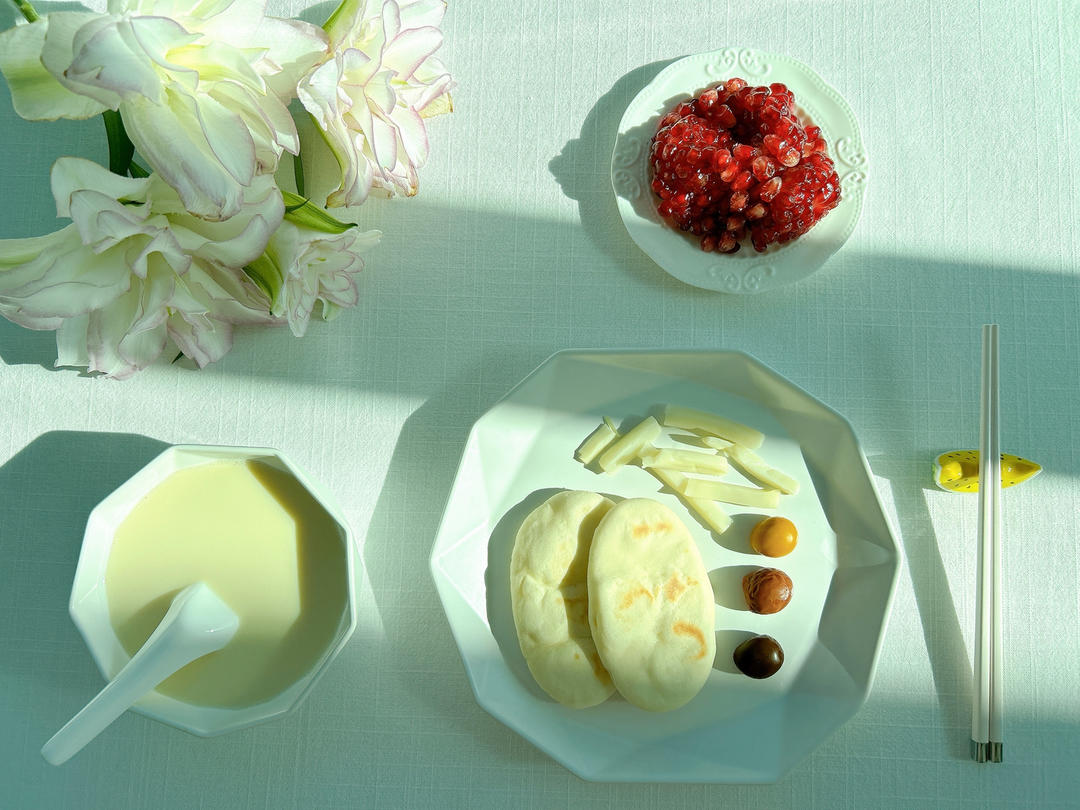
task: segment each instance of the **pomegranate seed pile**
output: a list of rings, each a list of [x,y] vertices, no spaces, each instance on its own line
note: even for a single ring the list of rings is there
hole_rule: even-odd
[[[681,102],[662,119],[651,144],[652,188],[658,197],[657,212],[675,226],[700,236],[703,251],[736,252],[747,233],[754,248],[761,253],[772,243],[784,243],[805,233],[840,201],[840,182],[818,126],[804,126],[794,111],[794,97],[784,84],[751,87],[742,78],[732,78],[701,93],[698,97]]]

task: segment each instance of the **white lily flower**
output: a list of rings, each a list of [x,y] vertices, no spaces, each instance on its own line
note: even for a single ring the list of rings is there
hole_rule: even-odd
[[[71,217],[73,223],[51,235],[29,239],[0,240],[0,315],[28,328],[57,330],[58,365],[77,365],[118,378],[128,377],[157,358],[170,341],[201,366],[222,357],[231,346],[232,324],[272,321],[265,296],[240,268],[259,257],[285,212],[281,196],[270,176],[256,176],[244,191],[240,213],[224,222],[209,222],[189,214],[175,190],[156,174],[144,179],[123,178],[87,160],[68,157],[57,160],[52,170],[52,188],[59,216]]]
[[[355,306],[359,299],[355,276],[365,267],[361,255],[377,245],[381,236],[379,230],[361,231],[355,226],[340,233],[331,233],[297,225],[285,219],[273,234],[261,259],[251,264],[251,270],[259,279],[273,299],[271,314],[287,320],[294,335],[301,337],[306,333],[316,301],[320,302],[324,319],[328,320],[337,315],[341,309]]]
[[[0,66],[10,86],[16,110],[26,118],[89,117],[107,108],[120,111],[131,141],[152,168],[176,189],[187,210],[207,220],[225,220],[240,211],[247,187],[256,175],[273,173],[283,151],[298,153],[299,139],[287,107],[300,77],[326,56],[327,44],[323,31],[307,23],[265,16],[265,0],[109,0],[108,13],[53,12],[32,25],[21,25],[0,34]]]
[[[407,195],[415,195],[418,185],[417,170],[427,162],[429,147],[424,116],[448,110],[452,78],[433,55],[442,43],[441,23],[445,8],[443,0],[345,0],[325,26],[330,39],[332,57],[301,80],[296,93],[324,135],[342,171],[341,185],[326,199],[329,207],[360,205],[373,187]]]

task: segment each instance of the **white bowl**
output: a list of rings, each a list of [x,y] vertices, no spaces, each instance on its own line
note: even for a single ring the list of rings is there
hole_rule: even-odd
[[[357,621],[354,582],[358,562],[351,530],[330,496],[291,461],[277,450],[260,448],[178,445],[165,450],[95,507],[89,516],[75,576],[69,607],[71,617],[83,637],[103,676],[111,681],[130,658],[117,637],[110,621],[105,579],[108,560],[116,529],[143,496],[177,470],[210,462],[231,459],[256,459],[290,473],[320,504],[338,526],[347,568],[347,603],[335,634],[312,669],[298,681],[270,700],[243,708],[223,708],[190,704],[153,691],[132,707],[144,715],[201,736],[211,736],[257,724],[290,711],[299,705],[351,636]]]
[[[611,177],[617,204],[627,230],[633,241],[665,271],[686,283],[707,289],[732,293],[758,293],[800,280],[819,269],[847,240],[859,219],[867,178],[867,160],[855,116],[840,94],[808,67],[792,58],[748,49],[728,48],[684,57],[665,68],[631,101],[620,123],[612,156]],[[649,149],[659,121],[680,100],[698,95],[706,87],[737,75],[752,84],[783,83],[789,87],[804,118],[821,128],[840,179],[842,201],[805,235],[783,245],[774,244],[759,254],[746,242],[735,254],[706,253],[700,249],[699,238],[671,227],[658,214],[650,184]]]
[[[866,460],[850,425],[841,416],[763,364],[742,353],[703,351],[572,351],[554,355],[478,420],[469,436],[431,557],[431,571],[476,697],[482,707],[584,779],[607,781],[707,782],[769,782],[779,778],[858,711],[868,694],[899,568],[898,547],[880,506]],[[617,497],[651,497],[682,514],[700,550],[716,592],[717,659],[702,693],[681,709],[659,714],[643,712],[617,696],[596,707],[576,711],[553,702],[533,681],[518,646],[509,597],[509,559],[518,526],[529,511],[558,489],[588,489]],[[719,412],[765,432],[761,455],[804,482],[799,494],[784,497],[783,511],[801,530],[795,552],[774,563],[750,551],[747,526],[773,511],[729,507],[736,524],[717,540],[644,470],[629,466],[612,475],[595,475],[573,459],[574,448],[607,416],[631,421],[666,402]],[[777,615],[761,616],[747,612],[740,588],[742,569],[775,564],[795,581],[793,602]],[[776,636],[786,652],[784,667],[770,679],[757,682],[735,671],[730,656],[739,640],[756,633]]]

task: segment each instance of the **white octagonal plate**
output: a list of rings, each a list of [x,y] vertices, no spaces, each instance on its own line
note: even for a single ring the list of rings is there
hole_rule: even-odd
[[[619,211],[628,232],[637,245],[664,270],[684,282],[702,288],[736,294],[758,293],[797,281],[816,271],[840,248],[853,231],[860,215],[867,178],[867,160],[856,119],[845,99],[808,66],[789,57],[748,49],[729,48],[688,56],[667,66],[630,102],[620,123],[612,156],[611,179]],[[747,242],[734,254],[706,253],[700,249],[698,238],[670,227],[658,214],[650,184],[649,149],[660,119],[680,101],[697,95],[707,87],[737,75],[755,86],[781,82],[793,92],[800,116],[821,128],[840,179],[842,201],[805,235],[785,244],[774,244],[759,254]]]
[[[855,434],[846,419],[755,359],[740,352],[572,351],[554,355],[477,421],[470,434],[431,557],[432,574],[478,702],[486,710],[584,779],[603,781],[724,782],[774,782],[858,711],[868,694],[898,572],[899,554]],[[509,596],[509,561],[517,529],[528,512],[559,489],[588,489],[617,497],[652,497],[681,513],[702,554],[716,597],[717,656],[708,681],[697,697],[679,710],[657,714],[642,711],[616,696],[600,706],[578,711],[554,703],[534,682],[518,646]],[[613,475],[595,475],[573,459],[574,450],[606,414],[627,425],[667,402],[712,411],[753,426],[767,435],[760,453],[772,466],[788,471],[803,483],[799,493],[783,499],[780,511],[729,506],[735,523],[721,536],[714,535],[641,468],[627,466]],[[741,593],[741,576],[754,567],[771,565],[787,572],[794,582],[792,602],[780,613],[764,616],[748,612]],[[768,680],[755,681],[737,672],[730,657],[736,644],[756,633],[778,638],[785,651],[784,667]],[[794,553],[775,561],[751,553],[748,528],[769,514],[784,514],[798,525],[801,537]]]

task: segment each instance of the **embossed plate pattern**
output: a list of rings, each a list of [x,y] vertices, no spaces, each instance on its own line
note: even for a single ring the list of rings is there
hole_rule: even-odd
[[[633,241],[664,270],[686,283],[707,289],[739,294],[758,293],[803,279],[821,267],[847,240],[859,219],[867,180],[867,160],[855,116],[841,95],[806,65],[788,57],[747,49],[729,48],[685,57],[669,65],[631,101],[620,123],[612,157],[611,182],[622,219]],[[803,115],[822,129],[840,178],[842,198],[838,206],[805,235],[784,245],[772,245],[762,254],[746,244],[735,254],[704,253],[699,247],[697,238],[672,228],[659,217],[651,190],[648,151],[659,120],[678,100],[697,95],[706,86],[739,75],[752,84],[784,83],[790,88]]]

